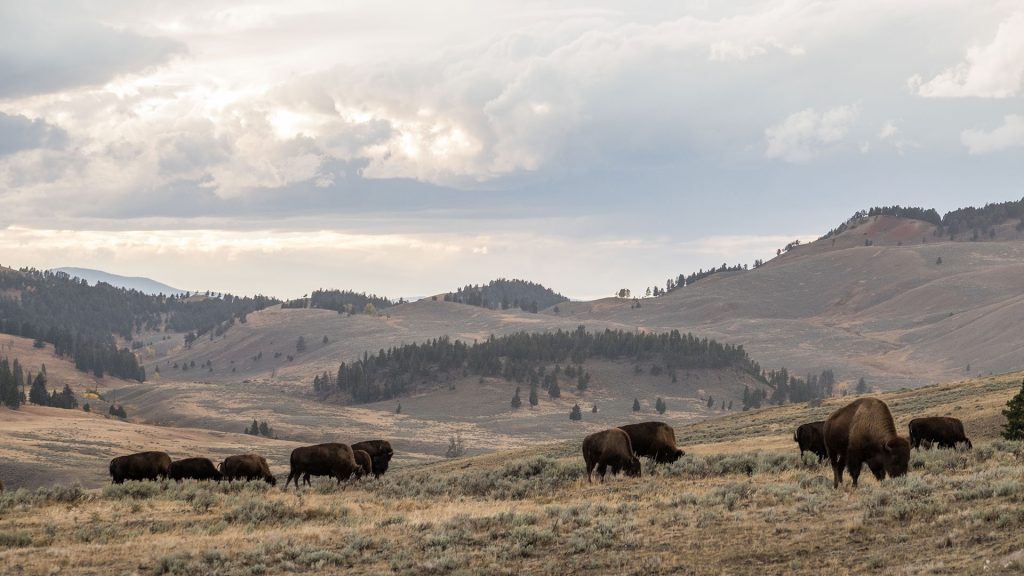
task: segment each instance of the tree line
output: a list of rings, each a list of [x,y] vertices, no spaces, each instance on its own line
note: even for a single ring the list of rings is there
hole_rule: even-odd
[[[933,208],[893,206],[882,206],[858,211],[849,219],[837,227],[828,231],[821,239],[826,239],[840,234],[849,229],[851,225],[864,218],[883,215],[923,221],[935,225],[934,235],[938,237],[948,236],[951,241],[970,233],[970,239],[976,241],[987,236],[991,238],[995,236],[995,227],[1013,219],[1018,219],[1017,231],[1024,231],[1024,197],[1020,200],[986,204],[982,207],[965,207],[950,211],[940,217],[938,212]]]
[[[16,271],[0,267],[0,332],[36,340],[36,345],[53,344],[56,355],[73,359],[77,368],[100,377],[109,374],[126,379],[145,380],[145,372],[129,348],[117,346],[115,335],[129,342],[142,330],[170,330],[190,333],[192,342],[200,335],[223,329],[238,319],[244,323],[247,314],[277,303],[275,299],[262,296],[240,298],[229,294],[195,297],[190,294],[154,296],[100,282],[91,287],[85,280],[72,277],[65,273],[24,268]]]
[[[322,398],[341,393],[356,402],[369,402],[393,398],[411,391],[421,382],[437,381],[452,375],[495,377],[517,382],[540,381],[550,389],[552,373],[545,371],[548,364],[566,364],[578,381],[577,386],[584,390],[590,377],[580,367],[589,358],[643,362],[658,360],[671,374],[680,369],[714,369],[735,368],[763,381],[760,367],[741,347],[674,331],[659,334],[606,330],[602,332],[589,332],[581,325],[576,330],[541,333],[520,332],[469,344],[446,337],[380,350],[375,356],[365,352],[360,360],[342,363],[335,374],[325,373],[314,378],[314,391]]]
[[[720,267],[716,268],[712,267],[707,270],[701,269],[688,275],[680,274],[676,277],[667,279],[664,290],[660,286],[647,287],[645,296],[649,297],[652,296],[657,297],[668,293],[680,288],[692,285],[697,282],[718,273],[725,272],[739,272],[746,271],[750,268],[745,264],[738,264],[731,266],[724,262]],[[761,261],[755,261],[755,268],[761,264]]]
[[[308,297],[285,302],[281,307],[286,308],[315,308],[332,310],[341,313],[363,313],[369,310],[378,310],[388,308],[404,302],[404,300],[393,301],[388,298],[373,294],[359,293],[349,290],[340,290],[334,289],[328,290],[318,289]]]
[[[447,302],[454,302],[492,309],[520,309],[524,311],[536,313],[540,310],[565,302],[568,298],[540,284],[523,280],[499,278],[491,281],[486,285],[469,285],[445,294],[443,300]]]

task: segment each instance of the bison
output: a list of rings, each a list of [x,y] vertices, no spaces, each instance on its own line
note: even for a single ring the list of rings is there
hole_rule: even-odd
[[[298,490],[300,477],[305,483],[309,484],[309,476],[320,476],[325,475],[335,477],[338,484],[347,479],[358,469],[354,457],[353,450],[347,445],[339,443],[327,443],[296,448],[292,451],[290,459],[290,471],[284,488],[293,480]]]
[[[612,428],[588,435],[583,441],[582,449],[588,476],[588,483],[592,481],[592,473],[595,465],[603,483],[607,468],[611,467],[612,475],[624,470],[627,476],[637,477],[641,476],[641,468],[640,461],[634,454],[629,435],[620,428]]]
[[[373,470],[372,465],[372,460],[367,452],[363,450],[353,450],[354,459],[357,465],[357,469],[356,474],[357,478],[361,478],[362,476],[371,474]]]
[[[825,420],[824,431],[826,451],[834,472],[834,489],[842,483],[842,472],[845,465],[856,487],[862,464],[866,463],[876,479],[882,480],[887,474],[891,477],[904,476],[907,471],[911,446],[906,439],[898,436],[892,416],[887,405],[881,400],[871,397],[858,399],[835,411]]]
[[[110,461],[109,470],[113,484],[120,484],[127,480],[155,480],[159,477],[164,479],[168,477],[171,465],[171,458],[165,452],[155,451],[147,451],[129,455],[116,457]]]
[[[818,457],[819,463],[827,457],[824,435],[824,427],[825,421],[817,421],[800,425],[796,430],[794,434],[794,441],[798,443],[802,459],[805,450],[811,452]]]
[[[908,427],[912,447],[919,449],[922,442],[935,443],[940,447],[955,448],[957,444],[964,443],[969,449],[973,447],[970,439],[966,437],[962,421],[952,417],[924,417],[911,420]]]
[[[677,447],[673,428],[663,422],[644,422],[625,425],[618,427],[629,436],[633,452],[639,457],[647,457],[659,463],[673,463],[685,454],[683,450]]]
[[[222,474],[217,469],[209,458],[195,457],[174,461],[170,464],[169,477],[180,483],[183,479],[207,480],[214,480],[219,482],[222,478]]]
[[[370,440],[356,443],[351,445],[352,450],[362,450],[368,453],[371,459],[374,477],[378,478],[386,472],[394,453],[389,442],[385,440]]]
[[[262,480],[271,485],[276,485],[276,478],[271,474],[269,466],[265,458],[256,454],[230,455],[219,466],[220,473],[230,482],[237,479],[247,481]]]

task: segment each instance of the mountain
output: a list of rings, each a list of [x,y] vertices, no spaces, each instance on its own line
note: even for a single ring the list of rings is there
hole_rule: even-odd
[[[72,277],[76,277],[87,281],[90,285],[94,285],[98,282],[103,282],[116,287],[133,290],[152,295],[162,294],[167,295],[180,295],[186,292],[146,277],[127,277],[92,269],[72,267],[54,268],[52,271],[65,273]]]

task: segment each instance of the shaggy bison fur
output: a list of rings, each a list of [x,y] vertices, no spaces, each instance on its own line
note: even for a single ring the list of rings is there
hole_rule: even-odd
[[[169,477],[179,482],[186,479],[205,480],[211,480],[220,481],[223,477],[210,459],[201,457],[196,457],[173,461],[170,466]]]
[[[356,471],[357,467],[354,458],[353,450],[347,445],[339,443],[327,443],[310,446],[300,447],[293,450],[290,459],[290,470],[285,487],[294,480],[295,488],[299,487],[300,478],[308,485],[310,476],[330,476],[336,478],[338,484],[347,479]]]
[[[357,469],[356,474],[357,478],[361,478],[362,476],[372,474],[372,459],[366,451],[362,450],[353,450],[354,459],[357,465]]]
[[[626,425],[618,427],[629,436],[633,452],[639,457],[647,457],[659,463],[673,463],[685,454],[683,450],[677,447],[673,428],[665,423],[661,422],[644,422]]]
[[[824,436],[824,429],[825,421],[817,421],[800,425],[796,430],[794,434],[794,441],[798,442],[801,458],[805,451],[809,451],[816,455],[820,461],[827,458],[827,453]]]
[[[957,444],[963,443],[969,448],[973,447],[971,441],[965,434],[962,421],[952,417],[924,417],[911,420],[908,426],[910,437],[910,442],[913,448],[920,448],[921,442],[934,443],[940,447],[955,448]]]
[[[582,449],[588,476],[588,482],[592,482],[592,473],[596,467],[603,483],[607,468],[611,468],[612,474],[617,474],[623,470],[627,476],[637,477],[641,476],[641,467],[639,459],[635,456],[629,437],[624,431],[618,428],[613,428],[589,435],[583,440]]]
[[[221,464],[219,470],[225,479],[229,481],[240,480],[250,481],[255,480],[262,480],[271,485],[276,485],[276,478],[271,474],[269,466],[265,458],[255,454],[244,454],[227,457]]]
[[[394,453],[390,443],[385,440],[370,440],[356,443],[351,445],[352,450],[363,450],[370,456],[372,463],[372,472],[377,479],[388,470],[390,460],[392,459]]]
[[[124,456],[116,457],[110,461],[109,470],[113,484],[120,484],[127,480],[155,480],[159,477],[164,479],[168,477],[171,465],[171,458],[165,452],[153,451],[147,451]]]
[[[842,473],[844,466],[848,471],[855,487],[857,483],[862,464],[867,464],[875,478],[881,481],[887,475],[891,477],[904,476],[907,471],[911,446],[906,439],[898,436],[889,407],[882,401],[871,397],[856,400],[832,413],[825,422],[824,431],[827,454],[833,469],[835,489],[842,483]]]

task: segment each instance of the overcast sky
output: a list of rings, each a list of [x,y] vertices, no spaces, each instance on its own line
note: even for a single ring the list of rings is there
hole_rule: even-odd
[[[701,267],[766,258],[791,239],[817,237],[862,207],[894,203],[950,209],[1024,197],[1024,1],[548,2],[196,1],[3,2],[0,13],[0,265],[37,267],[82,266],[128,275],[145,275],[178,287],[295,297],[319,287],[349,288],[396,296],[426,295],[503,276],[536,280],[577,299],[604,296],[623,286],[638,290]]]

